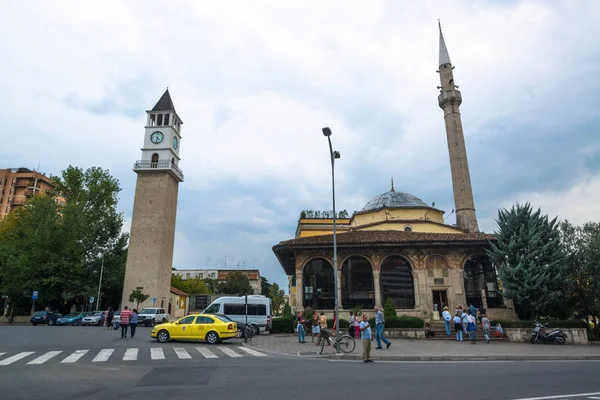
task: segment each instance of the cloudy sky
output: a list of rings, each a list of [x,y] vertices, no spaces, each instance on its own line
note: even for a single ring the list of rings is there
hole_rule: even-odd
[[[186,178],[180,186],[174,266],[179,269],[214,268],[245,266],[258,268],[264,276],[283,285],[287,280],[270,247],[293,236],[301,209],[331,210],[329,150],[320,128],[332,127],[334,147],[343,155],[336,165],[338,209],[360,210],[369,199],[388,190],[392,174],[397,190],[412,193],[449,213],[454,208],[443,116],[437,104],[438,17],[441,22],[463,101],[462,114],[477,212],[482,230],[493,232],[498,208],[529,200],[548,214],[581,223],[600,219],[600,64],[600,1],[302,1],[107,1],[99,2],[35,1],[3,2],[0,30],[0,66],[1,118],[0,167],[36,167],[48,174],[57,174],[70,164],[83,167],[98,166],[109,169],[122,185],[119,207],[130,225],[136,174],[131,169],[143,142],[145,115],[168,86],[183,124],[180,165]]]

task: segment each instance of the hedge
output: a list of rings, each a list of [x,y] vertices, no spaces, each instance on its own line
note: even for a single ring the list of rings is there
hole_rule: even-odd
[[[344,319],[340,319],[340,329],[348,329],[349,327],[349,321]],[[328,328],[333,328],[333,319],[327,319],[327,324]]]
[[[538,322],[550,328],[589,328],[586,322],[582,320],[539,320]],[[521,320],[517,321],[505,321],[499,320],[497,321],[491,321],[491,325],[501,324],[503,328],[522,328],[533,329],[535,326],[535,321],[525,321]]]
[[[290,317],[272,318],[272,324],[270,333],[293,333],[295,326],[295,317]]]
[[[387,318],[385,324],[386,328],[424,328],[424,320],[417,317],[403,316],[392,318]],[[271,333],[294,333],[296,325],[296,317],[292,316],[293,317],[287,317],[273,318],[272,322]],[[348,329],[349,325],[349,321],[344,319],[340,319],[340,329]],[[333,319],[327,319],[327,326],[332,329],[333,326]],[[369,322],[372,328],[376,326],[374,318],[370,318]],[[504,327],[504,322],[501,323]]]
[[[408,316],[403,315],[398,317],[392,318],[386,318],[385,323],[385,328],[424,328],[424,320],[420,318],[416,317]],[[376,326],[375,319],[376,318],[372,318],[368,321],[372,328]]]

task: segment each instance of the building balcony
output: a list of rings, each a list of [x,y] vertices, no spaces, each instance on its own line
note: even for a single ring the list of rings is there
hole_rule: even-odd
[[[134,162],[133,169],[136,173],[143,172],[152,172],[167,171],[171,173],[179,182],[182,182],[184,178],[182,171],[173,163],[171,161],[167,160],[155,162],[144,160]]]
[[[31,187],[33,186],[35,182],[34,180],[24,179],[17,179],[17,180],[14,186],[17,187]]]

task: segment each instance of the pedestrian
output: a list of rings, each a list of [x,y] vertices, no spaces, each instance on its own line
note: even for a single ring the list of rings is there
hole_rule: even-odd
[[[336,336],[337,334],[337,316],[335,311],[334,310],[333,321],[333,335]]]
[[[444,311],[442,312],[442,316],[444,320],[444,323],[447,336],[451,336],[451,331],[450,326],[452,318],[447,306],[445,308],[444,306]]]
[[[319,319],[320,330],[318,338],[316,345],[319,346],[322,340],[326,337],[327,333],[327,320],[324,312],[321,312]],[[326,342],[327,346],[330,346],[329,341]]]
[[[468,334],[467,329],[468,322],[467,317],[468,316],[467,311],[465,308],[464,310],[462,310],[461,318],[461,322],[463,326],[463,330],[465,334]]]
[[[471,344],[476,344],[476,329],[477,331],[476,322],[476,318],[472,315],[471,311],[468,312],[467,321],[467,330],[469,334],[469,340],[471,340]]]
[[[122,311],[120,315],[121,335],[122,339],[127,337],[127,329],[129,325],[131,315],[131,311],[128,308],[128,306],[125,306],[123,311]]]
[[[483,315],[482,313],[481,319],[482,327],[486,341],[486,343],[489,343],[490,341],[489,337],[490,329],[490,322],[485,313]]]
[[[463,327],[461,317],[459,313],[457,312],[454,318],[454,324],[456,335],[456,340],[462,342],[463,340]]]
[[[360,317],[357,312],[356,315],[353,328],[354,330],[354,337],[356,338],[360,338],[360,327],[361,317]]]
[[[470,304],[468,311],[470,311],[472,316],[475,318],[477,317],[477,308],[472,305],[474,304]]]
[[[354,328],[355,318],[358,316],[356,315],[355,317],[355,314],[351,312],[350,314],[349,325],[349,335],[353,338],[355,338],[355,326]]]
[[[314,311],[312,318],[311,325],[311,342],[314,343],[314,340],[316,334],[317,338],[320,332],[319,321],[319,315],[317,311]]]
[[[375,315],[376,329],[376,333],[375,337],[377,342],[377,346],[376,349],[382,349],[381,340],[386,344],[386,348],[389,348],[391,344],[384,336],[385,320],[383,313],[379,309],[376,305],[374,309]]]
[[[433,332],[431,328],[429,323],[426,323],[425,326],[425,337],[428,338],[432,338],[435,336],[435,332]]]
[[[110,306],[103,314],[104,319],[103,324],[104,327],[106,327],[108,322],[108,317],[110,310]]]
[[[483,317],[487,313],[485,307],[484,309],[483,305],[478,309],[479,315],[479,321],[481,321]]]
[[[135,333],[136,328],[138,323],[138,311],[137,309],[133,309],[130,320],[130,327],[131,333],[130,337],[133,338]]]
[[[462,306],[458,305],[456,309],[455,310],[455,314],[460,314],[458,313],[462,314]]]
[[[365,363],[373,362],[370,357],[371,350],[372,334],[368,319],[366,314],[363,314],[362,322],[360,322],[359,327],[361,332],[362,350],[363,348],[362,358]]]
[[[303,312],[304,311],[298,311],[297,322],[297,327],[298,343],[306,343],[304,339],[305,339],[304,321]]]
[[[106,323],[108,330],[109,330],[113,328],[112,326],[112,322],[114,315],[114,313],[111,306],[108,309],[108,313],[106,319],[107,325]]]

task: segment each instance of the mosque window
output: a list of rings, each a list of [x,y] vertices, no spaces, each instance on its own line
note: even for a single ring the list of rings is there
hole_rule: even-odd
[[[413,228],[409,225],[405,225],[407,226],[404,226],[403,230],[406,232],[412,232],[413,230]]]

